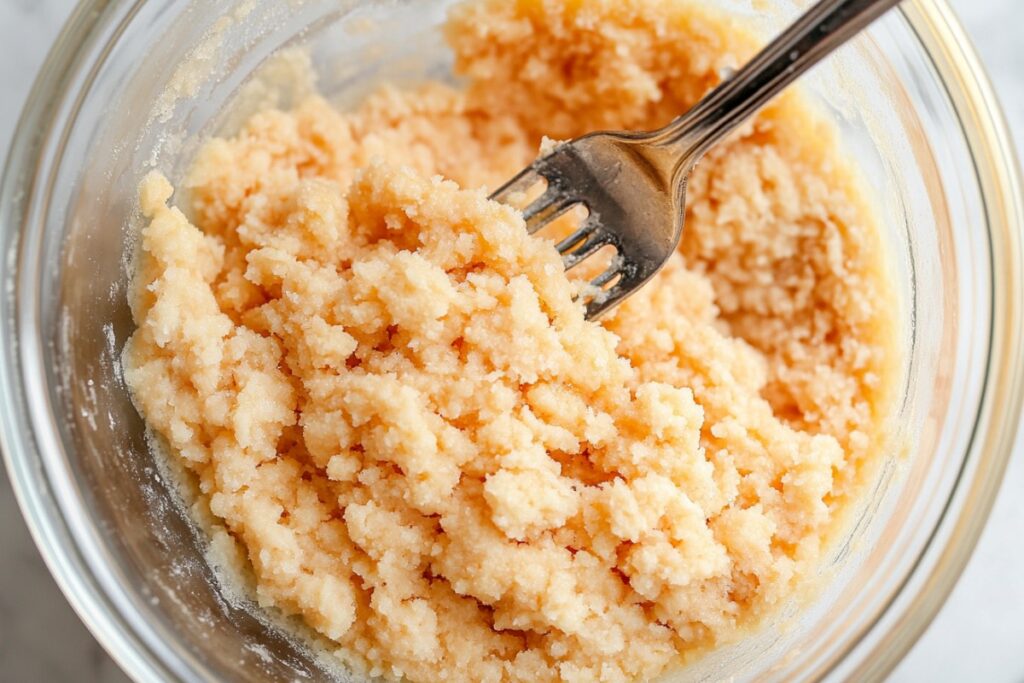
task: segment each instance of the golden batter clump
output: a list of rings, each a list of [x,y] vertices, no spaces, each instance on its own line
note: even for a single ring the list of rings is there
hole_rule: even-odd
[[[684,246],[659,277],[600,324],[586,322],[551,242],[528,236],[518,212],[488,200],[486,191],[530,161],[545,135],[563,139],[596,128],[651,128],[680,113],[752,50],[749,35],[687,3],[652,0],[487,0],[458,7],[447,29],[467,91],[430,83],[412,91],[381,90],[354,112],[340,113],[316,97],[294,109],[257,114],[235,137],[206,143],[186,181],[192,220],[170,204],[173,186],[156,172],[142,182],[141,205],[147,218],[132,308],[138,327],[125,352],[125,375],[145,420],[194,474],[211,512],[245,550],[261,604],[302,616],[351,665],[370,674],[416,681],[625,681],[655,677],[683,654],[722,642],[782,602],[811,570],[881,443],[893,357],[878,235],[828,132],[795,96],[785,97],[701,164],[691,183]]]

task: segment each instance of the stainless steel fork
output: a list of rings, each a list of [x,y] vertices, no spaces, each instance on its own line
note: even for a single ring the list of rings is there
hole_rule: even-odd
[[[596,318],[637,290],[658,272],[678,245],[683,227],[686,185],[689,174],[704,153],[741,124],[789,84],[901,0],[820,0],[733,76],[713,90],[687,112],[660,130],[645,132],[602,132],[589,134],[559,146],[530,165],[492,195],[493,199],[509,203],[543,181],[547,185],[542,194],[522,211],[529,231],[534,233],[576,205],[585,205],[588,214],[578,229],[556,245],[568,270],[610,244],[618,253],[609,266],[581,294],[585,301],[587,318]]]

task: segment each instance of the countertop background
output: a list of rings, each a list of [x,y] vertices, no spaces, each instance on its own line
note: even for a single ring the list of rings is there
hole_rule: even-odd
[[[986,530],[967,569],[939,616],[890,679],[901,683],[974,681],[988,683],[1024,683],[1024,439],[1020,439]],[[60,594],[37,553],[22,520],[5,474],[0,470],[0,683],[122,683],[128,680],[90,636]],[[0,0],[0,158],[4,157],[20,108],[47,50],[74,5],[74,0]],[[1024,26],[1024,0],[951,0],[986,64],[1017,140],[1018,151],[1024,158],[1024,45],[1020,27]]]

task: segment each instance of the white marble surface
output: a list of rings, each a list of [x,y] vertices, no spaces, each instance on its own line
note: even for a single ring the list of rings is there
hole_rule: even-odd
[[[1024,441],[1019,443],[991,519],[972,561],[940,615],[891,678],[899,683],[981,681],[988,683],[1024,683]],[[22,522],[5,475],[0,472],[0,681],[64,683],[112,683],[126,680],[76,618],[59,593],[38,556]],[[0,0],[0,157],[4,156],[21,104],[47,48],[75,3],[71,0]],[[1024,25],[1024,0],[951,0],[979,48],[1000,93],[1011,125],[1024,127],[1024,45],[1019,28]],[[1023,132],[1018,135],[1018,150],[1024,142]]]

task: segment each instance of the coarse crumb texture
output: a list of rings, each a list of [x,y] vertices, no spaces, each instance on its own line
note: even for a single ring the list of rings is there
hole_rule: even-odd
[[[421,681],[621,681],[653,678],[684,654],[721,643],[782,603],[817,565],[836,520],[850,504],[883,438],[894,359],[880,240],[831,136],[795,95],[784,97],[702,162],[691,181],[684,244],[662,274],[600,324],[586,322],[551,242],[527,235],[519,212],[487,200],[487,191],[533,158],[544,135],[563,139],[597,128],[652,128],[684,110],[753,50],[750,34],[690,3],[652,0],[486,0],[458,6],[446,28],[466,90],[430,83],[406,92],[385,88],[347,114],[314,97],[291,111],[255,115],[235,137],[206,143],[185,183],[190,217],[170,204],[174,188],[156,172],[142,181],[141,206],[147,219],[132,303],[137,329],[125,351],[125,375],[146,420],[194,474],[211,511],[246,551],[261,604],[302,616],[351,665],[370,674]]]

